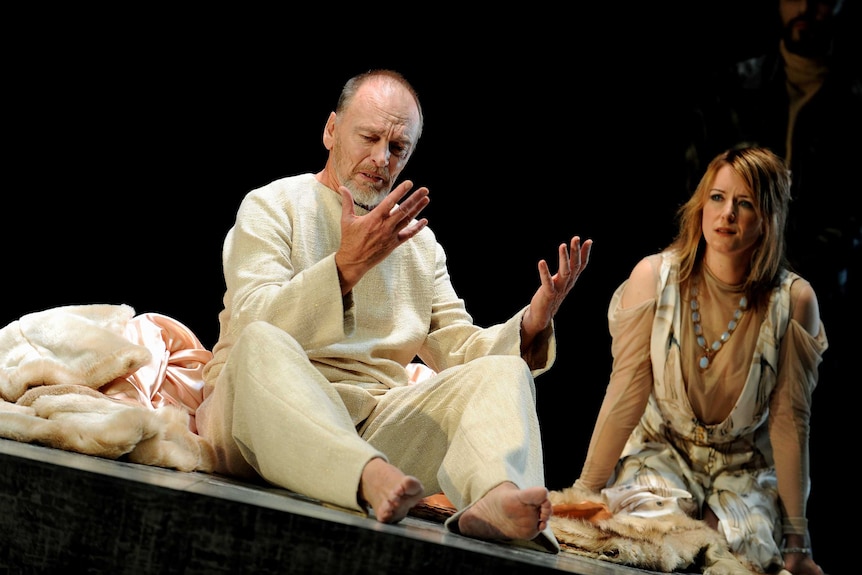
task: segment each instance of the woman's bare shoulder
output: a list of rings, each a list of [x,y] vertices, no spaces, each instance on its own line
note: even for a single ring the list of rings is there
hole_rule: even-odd
[[[634,307],[648,300],[656,298],[656,288],[658,276],[658,270],[659,260],[657,256],[651,255],[643,258],[635,265],[630,274],[623,294],[621,303],[624,308]]]

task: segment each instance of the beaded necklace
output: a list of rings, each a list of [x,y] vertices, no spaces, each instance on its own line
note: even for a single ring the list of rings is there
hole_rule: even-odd
[[[734,312],[731,319],[728,323],[727,330],[723,332],[719,338],[708,346],[701,323],[700,305],[697,299],[698,291],[697,282],[693,281],[690,291],[691,297],[691,317],[693,324],[697,343],[702,349],[704,353],[699,360],[698,365],[703,370],[707,369],[711,363],[712,359],[715,355],[730,338],[748,306],[748,302],[747,297],[743,295],[739,301],[738,307]]]

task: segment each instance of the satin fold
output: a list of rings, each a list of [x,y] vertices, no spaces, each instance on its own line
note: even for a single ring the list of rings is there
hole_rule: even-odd
[[[153,358],[131,375],[117,379],[103,386],[100,391],[112,398],[150,408],[154,410],[168,404],[183,408],[189,415],[189,429],[196,434],[195,412],[203,399],[203,368],[212,357],[212,352],[206,349],[194,333],[186,326],[173,318],[157,313],[146,313],[135,316],[126,324],[124,335],[127,339],[150,350]]]

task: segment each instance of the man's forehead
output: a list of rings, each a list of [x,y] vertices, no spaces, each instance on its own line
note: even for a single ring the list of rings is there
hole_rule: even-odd
[[[353,101],[346,111],[357,123],[389,130],[398,125],[399,131],[407,131],[411,140],[418,128],[419,120],[419,111],[410,93],[397,84],[379,89],[367,89],[369,81],[357,91]]]

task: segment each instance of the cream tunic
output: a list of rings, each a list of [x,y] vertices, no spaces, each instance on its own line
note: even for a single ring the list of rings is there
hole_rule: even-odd
[[[308,174],[283,178],[246,195],[224,243],[223,258],[226,290],[214,358],[205,368],[205,399],[196,415],[199,433],[213,443],[219,456],[219,471],[245,476],[259,475],[274,484],[347,508],[362,509],[356,493],[362,468],[373,457],[383,457],[423,482],[428,494],[443,490],[460,512],[498,484],[509,479],[521,487],[545,484],[533,378],[551,367],[555,357],[553,325],[540,336],[527,357],[521,359],[520,322],[526,306],[507,322],[487,328],[476,327],[450,282],[444,251],[427,227],[368,272],[347,297],[342,297],[334,257],[340,242],[341,197]],[[420,384],[409,385],[406,365],[418,358],[438,374]],[[541,545],[555,551],[559,548],[549,528]],[[447,525],[455,530],[457,515]]]
[[[764,570],[771,564],[781,565],[780,543],[784,532],[805,533],[805,508],[809,490],[808,441],[811,395],[817,383],[817,369],[827,344],[824,328],[815,339],[791,317],[791,286],[799,277],[786,271],[779,287],[773,292],[767,310],[746,312],[739,326],[705,371],[697,368],[698,348],[694,342],[688,297],[682,298],[677,281],[678,264],[670,251],[651,258],[657,271],[658,297],[632,309],[619,307],[626,281],[616,290],[609,308],[609,324],[613,339],[614,367],[579,483],[595,492],[609,484],[636,483],[686,489],[693,497],[699,510],[705,503],[714,510],[733,550]],[[707,275],[699,297],[725,325],[739,301],[738,292]],[[710,343],[719,334],[707,332]]]

